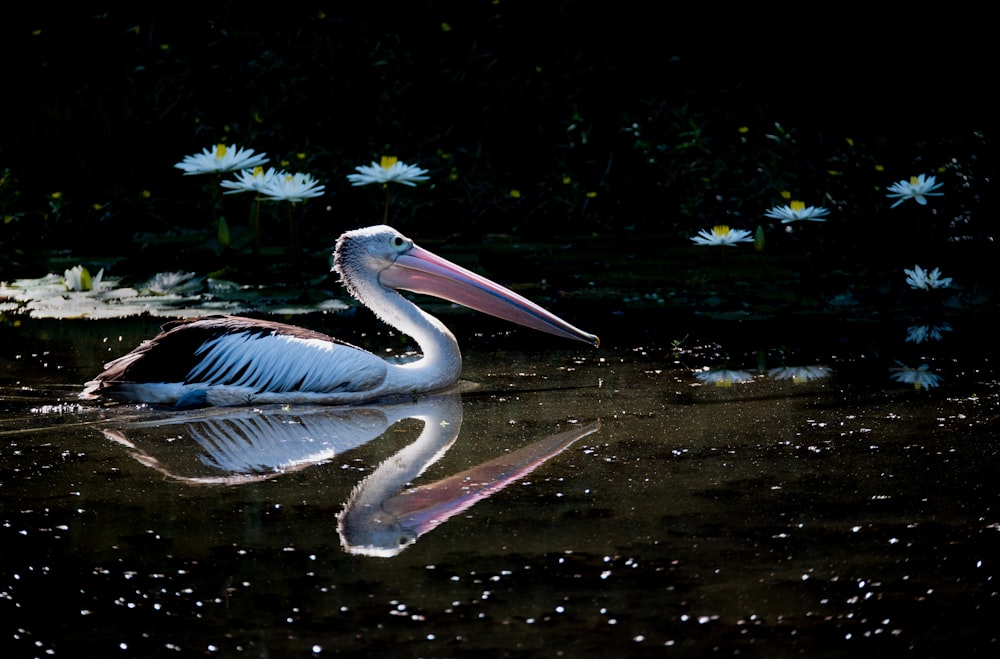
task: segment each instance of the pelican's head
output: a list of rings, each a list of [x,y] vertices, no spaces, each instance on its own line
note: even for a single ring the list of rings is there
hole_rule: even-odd
[[[409,239],[391,227],[381,225],[346,232],[337,240],[333,267],[350,293],[361,301],[367,298],[366,289],[373,286],[394,290],[400,289],[434,296],[531,328],[598,346],[600,338],[577,328],[520,295],[502,286],[417,246]]]

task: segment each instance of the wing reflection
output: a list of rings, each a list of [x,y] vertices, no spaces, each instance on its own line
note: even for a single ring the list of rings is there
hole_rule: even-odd
[[[102,430],[107,438],[126,447],[133,459],[171,479],[190,485],[238,485],[270,479],[330,460],[374,440],[405,419],[415,419],[423,423],[418,438],[387,459],[354,487],[338,516],[338,530],[343,548],[350,553],[385,557],[394,556],[445,521],[528,474],[581,438],[599,430],[600,421],[579,425],[435,482],[411,487],[414,481],[453,446],[461,431],[463,416],[461,397],[457,392],[387,403],[354,407],[212,409],[124,423],[122,427]]]
[[[287,409],[282,407],[245,408],[238,410],[201,410],[126,424],[123,429],[103,429],[103,434],[108,438],[129,448],[130,455],[138,461],[171,479],[193,485],[233,485],[265,480],[323,462],[363,445],[380,436],[395,423],[434,406],[437,397],[414,403],[402,403],[377,406],[335,408],[325,407]],[[453,405],[461,416],[461,405]]]

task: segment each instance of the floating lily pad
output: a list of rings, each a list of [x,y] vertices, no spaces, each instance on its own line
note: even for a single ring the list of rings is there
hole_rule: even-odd
[[[0,285],[0,313],[21,314],[37,318],[85,318],[92,319],[123,318],[142,315],[158,317],[191,317],[223,313],[232,314],[256,311],[287,315],[320,312],[335,312],[350,308],[344,301],[325,297],[317,301],[305,298],[298,292],[243,285],[232,281],[198,277],[192,273],[160,273],[138,287],[120,286],[120,279],[107,278],[95,283],[93,290],[81,291],[69,290],[63,278],[53,273],[37,279],[21,279]]]

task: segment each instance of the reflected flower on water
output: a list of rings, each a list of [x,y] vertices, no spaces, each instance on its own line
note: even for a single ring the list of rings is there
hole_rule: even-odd
[[[206,148],[200,153],[186,156],[174,166],[183,170],[185,175],[190,175],[212,173],[221,173],[246,169],[251,169],[268,161],[266,154],[255,154],[254,149],[246,149],[234,146],[229,146],[220,143],[211,148]]]
[[[714,226],[711,231],[704,229],[699,231],[699,235],[692,237],[691,240],[700,245],[716,246],[721,245],[735,246],[737,243],[746,242],[754,242],[750,230],[732,229],[725,225]]]
[[[823,207],[805,206],[804,202],[800,201],[791,201],[789,205],[783,206],[775,206],[763,215],[767,217],[779,219],[785,224],[797,221],[813,221],[822,222],[826,221],[824,216],[828,215],[829,210]]]
[[[904,269],[904,273],[907,275],[906,282],[912,288],[917,289],[928,290],[949,287],[953,278],[941,278],[941,273],[938,267],[930,271],[923,270],[919,265],[915,265],[913,270],[908,269]]]
[[[103,276],[103,268],[96,275],[92,277],[88,269],[80,265],[78,265],[70,269],[64,270],[64,282],[67,290],[77,292],[96,291],[100,289]]]
[[[910,368],[897,361],[900,366],[892,370],[891,378],[895,381],[903,383],[913,384],[915,390],[926,388],[933,388],[937,387],[943,378],[939,375],[932,372],[927,364],[923,364],[917,368]]]
[[[938,325],[916,325],[908,327],[906,341],[918,344],[930,340],[942,340],[942,332],[952,331],[951,326],[947,323],[943,323]]]
[[[386,184],[393,182],[415,187],[416,183],[428,180],[427,170],[400,162],[395,156],[383,156],[380,163],[373,162],[367,166],[359,166],[355,168],[358,173],[348,175],[347,179],[351,181],[353,186],[361,186],[376,183]]]
[[[890,192],[886,197],[899,199],[891,205],[892,209],[908,199],[914,199],[919,205],[927,205],[926,196],[940,196],[944,193],[933,191],[944,185],[936,182],[935,176],[927,176],[922,174],[918,176],[912,176],[909,181],[903,180],[896,182],[889,187]]]
[[[695,373],[695,378],[706,384],[714,384],[719,387],[726,387],[753,381],[753,376],[750,372],[741,370],[721,369],[705,370]]]
[[[772,378],[778,380],[792,380],[793,383],[798,384],[821,379],[828,377],[832,370],[828,367],[816,365],[810,366],[784,367],[772,368],[766,373]]]

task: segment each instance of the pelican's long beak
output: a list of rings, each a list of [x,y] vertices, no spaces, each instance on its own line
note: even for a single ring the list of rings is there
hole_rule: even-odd
[[[586,342],[596,347],[600,342],[597,336],[581,330],[520,295],[506,288],[415,245],[397,258],[395,262],[379,274],[379,280],[383,285],[438,297],[512,322],[555,335]]]

